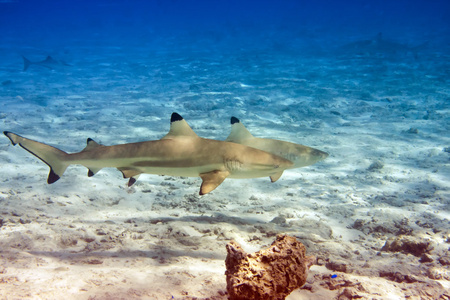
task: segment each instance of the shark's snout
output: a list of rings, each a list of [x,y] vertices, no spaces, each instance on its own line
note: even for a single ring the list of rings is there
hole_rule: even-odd
[[[320,150],[314,149],[313,154],[312,152],[313,156],[314,156],[318,158],[318,162],[319,161],[326,159],[329,155],[329,154]]]

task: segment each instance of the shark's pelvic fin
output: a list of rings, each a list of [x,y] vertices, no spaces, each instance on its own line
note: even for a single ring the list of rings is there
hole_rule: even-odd
[[[239,141],[250,139],[254,138],[254,137],[245,127],[239,120],[239,119],[235,117],[231,117],[231,132],[230,134],[225,141],[239,143]]]
[[[136,177],[141,174],[142,174],[142,172],[134,169],[126,168],[118,168],[122,173],[124,178],[127,178]]]
[[[175,112],[173,112],[171,117],[171,121],[169,133],[161,139],[171,139],[177,137],[183,136],[194,137],[198,137],[198,136],[191,128],[188,124],[183,118],[182,116]]]
[[[139,175],[134,176],[136,177],[131,177],[128,182],[127,185],[129,187],[131,187],[137,180],[139,176]]]
[[[128,184],[128,187],[131,187],[137,180],[142,172],[134,169],[117,168],[122,172],[124,178],[129,178]]]
[[[227,171],[222,171],[216,170],[211,172],[200,174],[201,179],[203,180],[202,184],[200,188],[200,193],[198,194],[202,195],[206,194],[212,191],[218,187],[227,177],[230,173]]]
[[[41,160],[45,163],[50,167],[50,172],[47,181],[50,184],[56,182],[62,176],[69,164],[66,161],[68,154],[65,152],[51,146],[25,138],[10,132],[4,131],[3,133],[9,138],[13,145],[19,144],[23,148]]]

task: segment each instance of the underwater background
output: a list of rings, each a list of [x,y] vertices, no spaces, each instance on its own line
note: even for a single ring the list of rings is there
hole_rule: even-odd
[[[197,196],[201,179],[144,175],[129,189],[118,170],[105,169],[89,179],[83,166],[71,166],[56,184],[47,185],[48,167],[23,149],[12,146],[6,137],[0,138],[0,295],[1,299],[222,299],[227,299],[225,276],[225,245],[234,239],[249,253],[269,246],[279,233],[295,236],[317,260],[304,287],[293,292],[287,299],[450,299],[450,96],[450,1],[285,1],[42,1],[0,0],[0,130],[10,131],[72,153],[83,150],[87,137],[106,145],[161,139],[168,131],[171,112],[179,112],[199,136],[223,141],[230,133],[230,118],[235,115],[256,137],[273,138],[317,148],[331,154],[325,160],[308,167],[286,171],[275,184],[268,179],[227,180],[209,195]]]

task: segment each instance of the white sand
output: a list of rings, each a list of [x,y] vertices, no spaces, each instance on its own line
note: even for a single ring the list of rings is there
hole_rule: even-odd
[[[73,152],[83,150],[87,136],[105,145],[158,139],[167,133],[171,112],[179,112],[200,136],[224,140],[230,131],[229,118],[236,115],[255,136],[276,138],[311,146],[331,153],[326,160],[310,167],[288,171],[273,185],[268,179],[227,180],[209,195],[197,196],[201,180],[197,178],[179,178],[145,175],[130,189],[118,170],[106,169],[89,179],[85,167],[71,166],[56,184],[46,185],[47,166],[19,147],[12,147],[5,136],[0,143],[0,298],[9,299],[226,299],[225,264],[225,245],[234,238],[248,251],[256,251],[270,244],[279,232],[297,236],[320,263],[311,269],[306,287],[292,293],[289,299],[332,299],[342,295],[356,295],[361,299],[449,299],[450,279],[449,267],[439,263],[438,259],[447,256],[450,245],[450,174],[449,159],[450,135],[449,78],[442,70],[450,66],[431,52],[417,60],[407,55],[392,60],[376,59],[368,60],[328,57],[301,57],[289,54],[254,56],[251,50],[232,52],[227,56],[176,47],[170,45],[157,51],[140,48],[111,47],[92,50],[81,47],[57,53],[74,66],[50,71],[33,65],[28,72],[21,72],[20,56],[1,50],[6,57],[0,71],[0,82],[12,81],[1,86],[0,128]],[[379,251],[388,239],[402,233],[433,243],[432,262],[422,263],[414,255]],[[347,267],[345,272],[332,271],[324,265],[330,262]],[[39,61],[43,49],[26,49]],[[380,162],[383,168],[368,170],[374,162]],[[395,282],[406,275],[415,282]],[[417,128],[418,133],[408,133],[409,128]],[[276,217],[282,217],[281,222],[270,222]]]

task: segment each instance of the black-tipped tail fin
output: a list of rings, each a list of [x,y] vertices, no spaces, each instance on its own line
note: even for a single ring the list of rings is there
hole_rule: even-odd
[[[24,62],[24,66],[23,71],[26,71],[32,63],[31,61],[24,56],[22,55],[23,60]]]
[[[8,137],[13,145],[19,144],[22,148],[26,150],[41,160],[49,166],[50,170],[47,182],[51,184],[57,181],[62,176],[69,164],[66,159],[68,155],[67,153],[56,148],[33,140],[28,139],[16,134],[6,131],[2,132]]]

